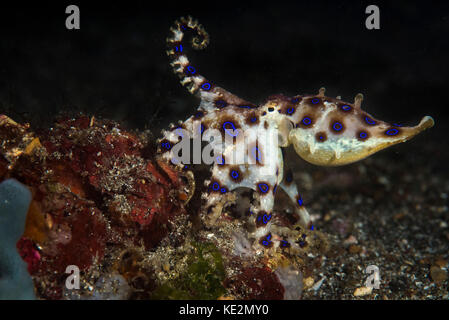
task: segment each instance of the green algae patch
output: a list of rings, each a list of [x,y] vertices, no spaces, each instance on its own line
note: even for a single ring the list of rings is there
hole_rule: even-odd
[[[211,243],[200,243],[196,242],[192,244],[195,249],[195,254],[189,257],[187,270],[177,278],[171,281],[165,283],[155,290],[152,296],[153,299],[160,299],[181,300],[186,299],[211,300],[216,299],[225,293],[223,282],[225,278],[225,271],[221,254],[215,245]]]

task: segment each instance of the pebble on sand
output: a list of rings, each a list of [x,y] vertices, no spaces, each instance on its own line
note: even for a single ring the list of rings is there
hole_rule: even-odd
[[[373,288],[371,287],[358,287],[360,288],[356,288],[353,294],[356,297],[368,295],[372,293]]]
[[[314,283],[314,278],[312,277],[308,277],[303,280],[303,285],[305,289],[308,289],[312,287]]]
[[[447,272],[439,267],[440,266],[432,266],[430,270],[430,275],[432,279],[435,283],[439,284],[443,282],[447,279]]]

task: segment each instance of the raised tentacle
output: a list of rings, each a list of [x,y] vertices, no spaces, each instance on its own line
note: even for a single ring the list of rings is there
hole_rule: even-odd
[[[183,17],[176,21],[170,29],[170,35],[167,39],[168,48],[167,53],[171,60],[171,65],[175,73],[180,77],[180,81],[182,85],[186,86],[190,93],[195,94],[202,99],[199,109],[207,110],[220,109],[229,106],[239,106],[243,107],[254,108],[255,105],[234,95],[231,93],[215,85],[202,76],[196,67],[191,64],[185,52],[186,45],[184,40],[186,32],[190,31],[195,34],[191,42],[191,46],[195,49],[204,49],[209,44],[209,36],[202,25],[196,20],[189,16],[188,18]]]

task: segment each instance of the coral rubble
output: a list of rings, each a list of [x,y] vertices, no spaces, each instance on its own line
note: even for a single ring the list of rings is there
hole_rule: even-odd
[[[235,211],[235,205],[224,207],[221,217],[214,226],[205,226],[197,212],[202,203],[195,190],[195,182],[188,172],[179,170],[155,156],[156,146],[150,132],[132,132],[124,129],[117,123],[83,115],[59,119],[52,128],[32,132],[29,125],[20,125],[2,114],[0,125],[0,181],[13,177],[28,187],[32,194],[22,237],[17,243],[18,252],[26,263],[34,284],[36,297],[40,299],[281,299],[299,299],[302,291],[302,273],[308,263],[310,254],[325,251],[327,246],[326,241],[320,233],[297,228],[304,252],[293,252],[288,248],[267,252],[253,252],[248,237],[248,227]],[[73,288],[67,285],[69,266],[79,269],[79,287]],[[287,216],[279,225],[295,227]],[[195,179],[203,179],[199,172]]]

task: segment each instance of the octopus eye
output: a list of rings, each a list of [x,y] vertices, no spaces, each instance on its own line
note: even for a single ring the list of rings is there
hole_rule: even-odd
[[[386,135],[393,136],[397,135],[399,132],[399,130],[395,128],[391,128],[385,131],[385,133]]]

